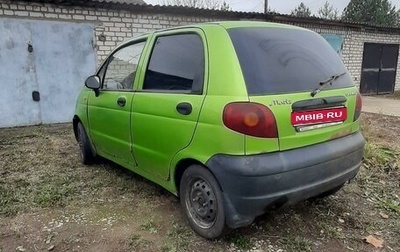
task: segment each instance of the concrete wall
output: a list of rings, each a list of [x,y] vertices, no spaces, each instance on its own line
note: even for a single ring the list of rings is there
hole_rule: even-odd
[[[27,4],[26,2],[0,0],[1,5],[0,16],[15,17],[28,17],[34,19],[42,19],[59,20],[77,22],[88,22],[93,23],[95,27],[98,63],[103,60],[110,51],[119,43],[135,35],[158,29],[166,28],[194,23],[223,20],[225,19],[209,15],[205,12],[193,13],[189,15],[181,14],[169,14],[164,11],[160,10],[160,13],[144,13],[130,12],[122,10],[110,10],[94,8],[70,7],[62,7],[49,4],[31,3]],[[344,62],[353,76],[356,85],[359,85],[361,74],[361,70],[364,42],[382,43],[389,43],[400,44],[400,34],[397,34],[379,31],[368,31],[355,28],[338,26],[324,25],[317,23],[303,22],[305,23],[289,23],[311,29],[319,33],[343,35],[344,39],[344,46],[342,56]],[[398,64],[396,83],[396,89],[400,89],[400,64]],[[242,18],[238,17],[233,19],[238,20]]]

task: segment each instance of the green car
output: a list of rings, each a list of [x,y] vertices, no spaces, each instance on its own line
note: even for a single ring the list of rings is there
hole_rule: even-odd
[[[314,197],[322,197],[334,193],[359,172],[365,141],[360,131],[361,97],[342,61],[328,43],[318,34],[309,30],[289,25],[261,22],[220,22],[187,26],[152,32],[130,40],[117,47],[99,68],[96,74],[88,78],[78,99],[73,124],[75,135],[80,147],[83,164],[90,164],[97,155],[108,159],[154,182],[179,197],[184,212],[192,229],[204,238],[213,239],[219,237],[227,227],[236,228],[248,225],[271,207],[281,207]]]

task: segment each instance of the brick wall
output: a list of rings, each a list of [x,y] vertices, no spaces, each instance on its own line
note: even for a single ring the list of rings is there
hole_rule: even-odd
[[[77,7],[60,7],[49,4],[33,3],[28,3],[16,1],[6,1],[0,0],[0,16],[35,19],[59,21],[84,22],[89,22],[95,24],[95,31],[96,41],[99,63],[106,57],[115,46],[133,36],[154,30],[195,23],[216,21],[216,19],[205,17],[176,16],[176,15],[161,14],[157,15],[142,13],[133,13],[126,11],[117,11],[102,9],[93,9]]]
[[[20,1],[0,0],[0,16],[22,18],[76,22],[89,22],[95,24],[95,32],[98,60],[99,64],[116,45],[129,38],[136,35],[154,30],[195,23],[223,20],[225,18],[217,18],[214,16],[207,16],[204,12],[197,14],[187,15],[183,14],[153,13],[142,13],[130,12],[122,10],[110,10],[93,8],[73,7],[62,7],[49,4],[33,3],[28,3]],[[400,34],[392,34],[380,31],[373,32],[357,30],[356,28],[332,26],[308,23],[289,23],[311,29],[319,33],[334,34],[342,35],[344,38],[344,44],[342,56],[344,62],[351,73],[356,84],[360,83],[364,42],[400,44]],[[397,71],[396,89],[400,89],[400,58]],[[236,20],[243,19],[237,16]]]
[[[362,60],[363,56],[364,43],[377,43],[396,44],[400,44],[400,35],[396,35],[392,34],[384,33],[377,34],[365,32],[352,32],[349,36],[348,42],[346,46],[347,53],[345,58],[345,62],[348,66],[354,77],[360,77],[361,75]],[[400,56],[398,62],[396,80],[396,87],[395,85],[396,90],[400,90]],[[358,79],[357,85],[360,80]]]

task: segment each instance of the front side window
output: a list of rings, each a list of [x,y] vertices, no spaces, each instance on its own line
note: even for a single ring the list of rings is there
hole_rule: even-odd
[[[129,45],[121,49],[113,54],[109,60],[105,74],[103,84],[103,89],[117,90],[122,89],[126,89],[128,90],[133,89],[133,85],[138,63],[145,44],[145,42],[141,42],[135,44]]]
[[[204,50],[201,38],[195,34],[180,34],[178,35],[173,35],[158,37],[155,43],[151,56],[149,64],[147,69],[143,86],[143,90],[174,91],[197,93],[201,93],[203,85],[204,71]]]

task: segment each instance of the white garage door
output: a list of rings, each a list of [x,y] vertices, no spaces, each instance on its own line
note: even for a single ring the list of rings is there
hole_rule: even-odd
[[[86,77],[94,73],[96,66],[96,58],[93,46],[94,33],[92,24],[48,21],[38,21],[2,18],[0,22],[0,127],[7,127],[38,124],[43,123],[58,123],[72,121],[76,100]]]

